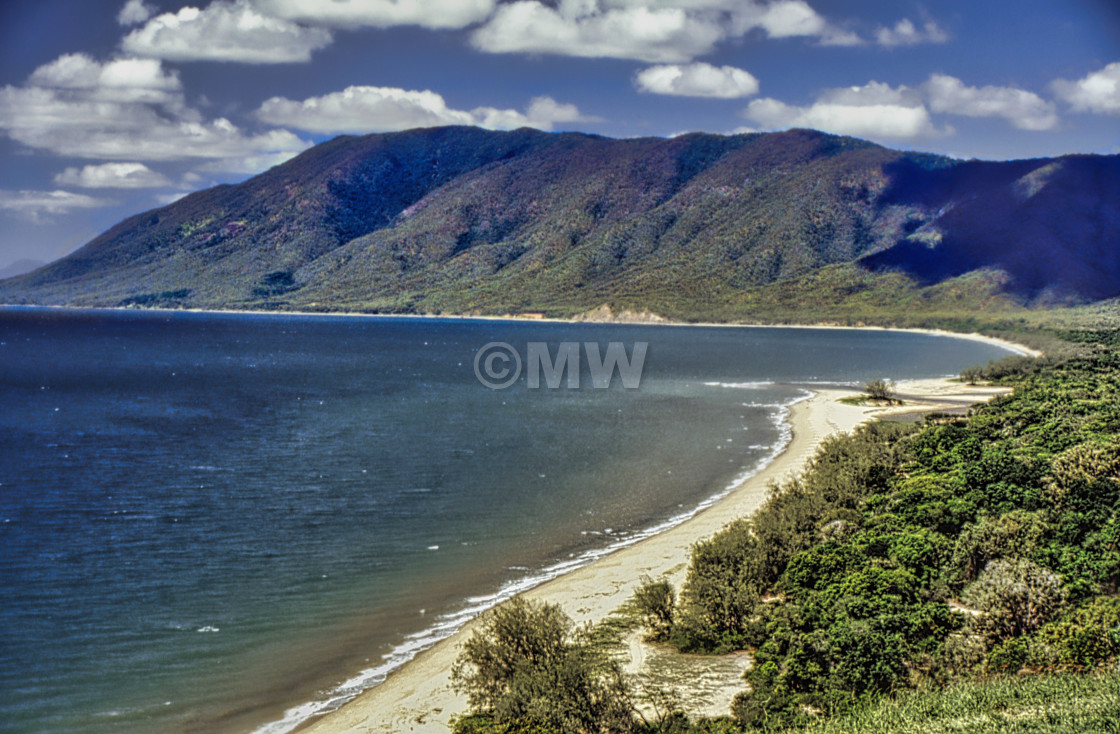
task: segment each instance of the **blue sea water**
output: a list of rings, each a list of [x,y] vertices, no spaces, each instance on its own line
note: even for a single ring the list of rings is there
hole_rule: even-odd
[[[947,375],[1007,353],[988,344],[930,335],[877,331],[604,325],[412,318],[384,318],[0,308],[0,626],[0,721],[12,732],[91,732],[286,731],[311,713],[335,706],[502,598],[680,520],[771,459],[788,438],[787,409],[815,384]],[[524,377],[504,391],[487,390],[475,377],[474,356],[488,342],[507,342],[523,355],[528,342],[649,345],[639,389],[594,389],[586,374],[579,389],[528,390]]]

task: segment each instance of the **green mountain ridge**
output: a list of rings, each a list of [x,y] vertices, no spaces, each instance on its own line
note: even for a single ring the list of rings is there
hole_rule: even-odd
[[[564,317],[600,306],[652,310],[674,318],[773,319],[803,310],[826,314],[900,307],[934,312],[1092,302],[1120,295],[1120,156],[1082,156],[1003,162],[968,161],[890,150],[869,142],[807,130],[730,136],[706,135],[618,140],[584,134],[452,127],[333,139],[241,184],[215,187],[123,221],[65,259],[0,283],[0,302],[56,305],[339,310],[397,313],[496,313],[537,311]]]

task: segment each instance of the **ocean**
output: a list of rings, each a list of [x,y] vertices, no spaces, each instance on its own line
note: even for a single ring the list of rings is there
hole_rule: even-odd
[[[0,721],[11,732],[285,732],[310,715],[335,707],[499,600],[683,520],[770,461],[789,440],[788,409],[818,384],[861,384],[869,379],[935,377],[1008,354],[1006,350],[977,341],[890,331],[597,324],[398,317],[362,317],[0,308],[0,625]],[[529,388],[533,344],[554,359],[572,344],[581,365],[579,387]],[[589,352],[609,355],[612,343],[632,359],[638,344],[647,345],[638,388],[626,388],[617,374],[607,388],[595,388]],[[523,367],[509,388],[490,389],[476,375],[475,358],[487,344],[507,344]],[[511,353],[491,367],[516,366]]]

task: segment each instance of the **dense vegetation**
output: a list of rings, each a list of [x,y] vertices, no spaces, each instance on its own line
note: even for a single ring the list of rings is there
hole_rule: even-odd
[[[754,516],[738,521],[695,547],[687,580],[678,598],[665,582],[646,580],[633,602],[655,638],[667,639],[684,651],[715,653],[745,648],[754,652],[755,664],[727,719],[689,723],[677,715],[651,723],[634,718],[580,731],[742,731],[1040,731],[1061,720],[1066,730],[1116,731],[1120,716],[1119,675],[1114,670],[1120,649],[1120,353],[1108,347],[1116,334],[1082,332],[1080,353],[1062,360],[1014,360],[977,369],[977,377],[997,375],[1015,391],[961,417],[933,416],[922,426],[883,422],[866,424],[850,435],[828,439],[803,476],[778,488]],[[472,698],[482,716],[479,731],[546,731]],[[1050,697],[1076,695],[1077,703],[1053,701]],[[1098,670],[1104,677],[1081,677]]]
[[[584,134],[441,128],[331,140],[245,183],[209,189],[122,222],[74,254],[35,273],[0,283],[0,301],[75,305],[344,310],[398,313],[541,313],[566,317],[607,304],[615,310],[649,310],[677,320],[840,322],[967,328],[1013,325],[1035,313],[1028,306],[1082,303],[1120,295],[1120,261],[1111,245],[1120,239],[1120,156],[1081,156],[1009,162],[969,162],[886,149],[868,142],[803,130],[766,134],[613,140]]]

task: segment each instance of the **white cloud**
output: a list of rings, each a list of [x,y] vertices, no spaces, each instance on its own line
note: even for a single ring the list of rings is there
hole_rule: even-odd
[[[657,63],[686,62],[712,51],[721,42],[759,29],[772,38],[801,36],[838,39],[839,44],[852,37],[833,28],[803,0],[780,0],[764,3],[753,0],[563,0],[547,4],[539,0],[517,0],[500,6],[488,22],[473,33],[472,44],[480,50],[495,53],[540,53],[597,58],[625,58]]]
[[[189,6],[181,8],[177,13],[166,13],[151,19],[143,26],[132,31],[121,42],[122,49],[132,54],[176,61],[223,61],[262,64],[310,61],[312,52],[331,44],[332,38],[330,31],[319,28],[311,28],[259,12],[246,0],[216,0],[204,9]]]
[[[69,55],[41,67],[31,75],[28,86],[0,88],[0,132],[27,146],[67,156],[129,161],[241,158],[248,156],[293,155],[311,145],[286,130],[271,130],[255,135],[246,134],[225,118],[208,120],[185,103],[177,77],[162,70],[159,61],[128,59],[101,64],[83,55]]]
[[[575,104],[560,103],[548,96],[540,96],[532,99],[524,114],[512,109],[500,109],[489,107],[479,107],[470,112],[478,126],[490,129],[514,129],[522,127],[531,127],[550,131],[556,123],[599,121],[600,118],[582,115]]]
[[[763,28],[770,37],[779,38],[822,35],[828,26],[825,20],[810,6],[801,0],[783,0],[763,5],[748,3],[740,3],[741,7],[735,10],[733,17],[740,32],[745,32],[755,27]]]
[[[380,27],[415,25],[433,29],[462,28],[481,21],[488,17],[496,5],[495,0],[337,0],[325,2],[321,0],[255,0],[255,4],[264,12],[274,17],[313,25],[352,28],[365,26]]]
[[[31,147],[48,150],[57,154],[86,158],[160,160],[239,157],[250,151],[294,154],[310,145],[288,131],[275,130],[257,135],[246,135],[224,117],[205,122],[192,110],[180,110],[181,114],[169,118],[157,107],[133,103],[108,103],[63,94],[56,90],[33,87],[17,88],[8,86],[0,90],[0,129],[15,140]]]
[[[1113,62],[1098,71],[1093,72],[1078,80],[1071,81],[1062,79],[1054,81],[1051,86],[1056,95],[1071,106],[1074,111],[1104,114],[1120,114],[1120,62]]]
[[[86,195],[73,193],[61,190],[49,191],[13,190],[0,190],[0,210],[12,211],[18,215],[36,222],[44,221],[45,215],[54,215],[67,214],[71,209],[86,208],[97,208],[105,205],[109,202]]]
[[[175,72],[166,72],[158,60],[127,58],[114,60],[102,64],[85,54],[67,54],[36,69],[29,78],[29,84],[33,87],[64,90],[95,102],[172,104],[181,99],[181,84]]]
[[[759,87],[758,80],[747,71],[729,66],[716,67],[701,61],[685,65],[662,65],[646,68],[636,75],[635,84],[639,91],[668,95],[729,99],[745,97],[757,94]]]
[[[282,125],[319,133],[364,133],[405,129],[415,127],[459,124],[464,125],[474,124],[470,113],[449,109],[442,96],[430,91],[412,91],[396,88],[361,86],[351,86],[342,91],[298,101],[294,101],[283,97],[274,97],[263,102],[257,112],[257,117],[267,123]]]
[[[926,109],[914,91],[904,86],[893,88],[885,84],[872,81],[866,85],[831,90],[822,94],[811,106],[793,106],[771,98],[755,100],[742,112],[743,116],[768,129],[782,129],[798,127],[811,128],[833,133],[868,138],[883,138],[895,140],[910,140],[931,137],[947,133],[935,128]]]
[[[54,182],[59,185],[78,186],[86,188],[154,188],[170,186],[171,182],[163,175],[150,169],[142,163],[134,162],[121,162],[96,165],[86,165],[81,168],[69,167],[55,177]]]
[[[285,162],[296,156],[302,150],[282,150],[278,152],[267,152],[239,156],[231,154],[208,162],[199,166],[199,171],[244,174],[255,174],[260,173]],[[189,183],[189,179],[184,176],[184,183]]]
[[[120,25],[127,26],[138,24],[148,20],[155,11],[153,7],[145,4],[142,0],[128,0],[120,11],[117,18]]]
[[[881,27],[877,30],[875,38],[877,43],[884,46],[894,46],[915,45],[925,43],[946,43],[949,39],[949,35],[933,21],[926,21],[920,30],[910,19],[904,18],[892,27]]]
[[[515,110],[481,107],[468,111],[450,108],[440,94],[429,90],[419,91],[388,87],[352,86],[342,91],[298,101],[277,97],[266,100],[257,111],[257,117],[267,123],[287,126],[318,133],[353,133],[358,134],[447,125],[475,125],[495,129],[509,129],[526,126],[549,130],[555,123],[585,121],[592,119],[582,116],[574,105],[558,103],[549,97],[536,97],[524,113]]]
[[[725,34],[718,24],[692,18],[681,8],[611,8],[604,11],[582,12],[575,0],[563,0],[558,8],[551,8],[533,0],[522,0],[501,6],[492,19],[472,35],[472,44],[480,50],[493,53],[548,53],[582,57],[604,57],[636,59],[653,62],[685,61],[711,51]]]
[[[930,108],[934,112],[976,117],[987,117],[996,116],[1005,118],[1017,128],[1036,131],[1053,129],[1059,123],[1054,104],[1043,99],[1036,94],[1024,90],[1008,87],[986,86],[982,88],[965,86],[961,80],[948,75],[933,74],[923,87],[928,96]]]

